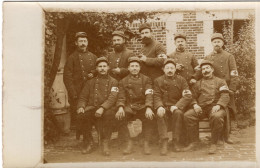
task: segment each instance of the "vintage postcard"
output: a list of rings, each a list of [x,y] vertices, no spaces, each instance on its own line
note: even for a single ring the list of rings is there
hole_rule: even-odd
[[[257,56],[259,41],[259,2],[3,2],[3,149],[3,167],[10,167],[186,167],[259,167],[259,149],[257,129],[259,120],[256,112],[258,108],[257,101]]]

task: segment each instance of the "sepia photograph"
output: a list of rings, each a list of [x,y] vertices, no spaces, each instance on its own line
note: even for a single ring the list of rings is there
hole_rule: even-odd
[[[5,167],[177,167],[258,167],[257,157],[256,76],[256,63],[259,2],[3,2],[3,161]]]

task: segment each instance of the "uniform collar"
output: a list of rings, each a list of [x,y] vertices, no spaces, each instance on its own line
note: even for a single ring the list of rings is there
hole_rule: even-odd
[[[216,52],[214,49],[213,52],[214,54],[218,54],[223,52],[223,47],[222,49],[221,47],[220,52]]]
[[[77,52],[80,53],[87,53],[88,51],[88,47],[85,52],[83,52],[79,49],[77,47]]]
[[[98,73],[97,78],[102,79],[108,79],[108,74],[104,75],[99,74]]]
[[[140,77],[140,72],[138,75],[134,75],[130,74],[130,78],[135,79],[139,79]]]
[[[174,75],[169,77],[170,76],[164,75],[165,76],[165,80],[166,79],[172,80],[175,79],[177,75],[176,76],[176,72]]]
[[[203,77],[204,80],[210,80],[216,77],[214,76],[213,74],[211,78],[209,78]]]
[[[185,52],[185,49],[182,51],[177,48],[176,47],[176,52],[183,53]]]

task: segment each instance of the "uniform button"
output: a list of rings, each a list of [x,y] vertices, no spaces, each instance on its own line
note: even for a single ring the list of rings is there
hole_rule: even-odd
[[[82,62],[84,60],[81,59],[80,61]]]

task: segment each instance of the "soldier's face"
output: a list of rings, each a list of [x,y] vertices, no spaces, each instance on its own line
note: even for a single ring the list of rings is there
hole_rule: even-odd
[[[137,62],[131,62],[128,67],[128,69],[130,73],[130,74],[134,75],[138,75],[139,73],[141,68],[139,63]]]
[[[124,43],[125,45],[125,41],[123,37],[119,36],[113,36],[112,43],[113,41],[113,46],[116,51],[121,51],[123,48]]]
[[[152,37],[152,33],[150,29],[144,29],[141,31],[141,35],[142,43],[146,44],[150,42]]]
[[[109,67],[107,63],[105,62],[101,62],[97,65],[96,70],[97,70],[99,74],[104,75],[106,75],[108,71]]]
[[[114,46],[117,45],[124,44],[125,40],[124,41],[123,37],[119,36],[113,36],[113,37],[112,41]]]
[[[185,49],[186,45],[186,40],[182,38],[176,38],[175,43],[177,49],[181,50],[181,51]]]
[[[212,77],[214,69],[210,66],[212,65],[203,65],[201,68],[203,76],[207,78]]]
[[[78,48],[82,51],[86,51],[88,45],[88,41],[86,37],[79,37],[75,43]]]
[[[224,42],[220,39],[215,39],[212,41],[212,45],[215,51],[218,52],[221,50],[224,44]]]
[[[174,64],[173,63],[169,63],[165,65],[163,69],[163,70],[165,74],[165,75],[169,76],[173,76],[175,74],[176,70],[176,68]]]

